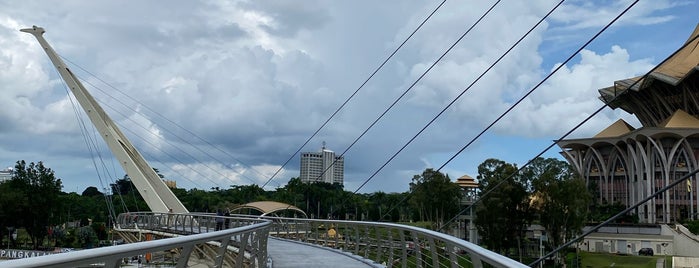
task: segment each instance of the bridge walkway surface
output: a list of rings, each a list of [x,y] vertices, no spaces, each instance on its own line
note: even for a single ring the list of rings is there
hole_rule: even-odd
[[[386,267],[359,256],[333,249],[305,243],[289,240],[270,237],[268,240],[268,254],[270,262],[269,266],[275,268],[317,267],[349,268],[362,267]]]

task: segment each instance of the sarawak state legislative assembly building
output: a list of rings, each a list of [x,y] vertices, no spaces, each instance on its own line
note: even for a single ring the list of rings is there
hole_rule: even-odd
[[[592,138],[563,140],[558,143],[563,155],[586,181],[599,203],[619,203],[629,207],[649,196],[665,186],[680,179],[699,167],[699,37],[698,25],[682,50],[660,65],[646,78],[637,77],[616,81],[613,86],[599,89],[600,99],[614,109],[619,108],[636,116],[643,126],[635,129],[623,120],[619,120],[608,127]],[[688,219],[697,219],[699,200],[697,193],[697,176],[695,175],[671,189],[639,206],[634,212],[642,223],[670,223]]]

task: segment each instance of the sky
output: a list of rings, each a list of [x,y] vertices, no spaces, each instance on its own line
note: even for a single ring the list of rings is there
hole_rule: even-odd
[[[29,0],[0,2],[0,93],[4,96],[0,108],[0,167],[11,167],[19,160],[44,163],[62,180],[64,192],[81,192],[90,185],[102,190],[125,174],[71,95],[34,37],[18,30],[36,25],[46,28],[45,37],[151,165],[181,188],[210,189],[252,184],[264,185],[277,170],[281,170],[264,188],[268,190],[284,186],[290,178],[299,176],[299,156],[293,153],[320,151],[322,144],[345,157],[345,190],[363,192],[406,192],[413,176],[428,168],[440,168],[454,180],[464,175],[477,177],[477,166],[490,157],[521,166],[602,106],[597,90],[620,80],[644,74],[682,45],[699,21],[695,14],[699,4],[694,1],[640,1],[496,124],[467,147],[478,134],[626,8],[632,1],[566,1],[488,72],[484,71],[558,3],[553,1],[502,1],[442,58],[437,60],[494,4],[490,1],[448,0],[305,146],[301,147],[440,3],[436,1],[395,0],[383,1],[71,1],[50,2]],[[567,138],[590,138],[620,118],[640,128],[633,115],[605,108]],[[454,100],[453,104],[391,160],[389,159]],[[560,157],[558,147],[551,148],[543,157]]]

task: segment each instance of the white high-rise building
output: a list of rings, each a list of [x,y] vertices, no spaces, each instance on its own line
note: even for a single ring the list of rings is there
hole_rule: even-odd
[[[305,183],[316,182],[336,183],[343,184],[344,178],[344,156],[336,156],[333,151],[326,149],[324,141],[323,146],[320,152],[303,152],[301,155],[300,180]]]
[[[13,168],[9,167],[6,169],[0,170],[0,183],[7,181],[8,181],[13,178],[12,177],[14,173],[13,172]]]

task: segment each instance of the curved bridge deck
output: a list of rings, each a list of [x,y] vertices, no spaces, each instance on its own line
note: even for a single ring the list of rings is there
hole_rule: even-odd
[[[362,257],[329,248],[289,240],[274,238],[270,237],[268,241],[268,256],[271,263],[267,263],[272,267],[279,268],[326,267],[341,268],[379,267],[385,267]]]

